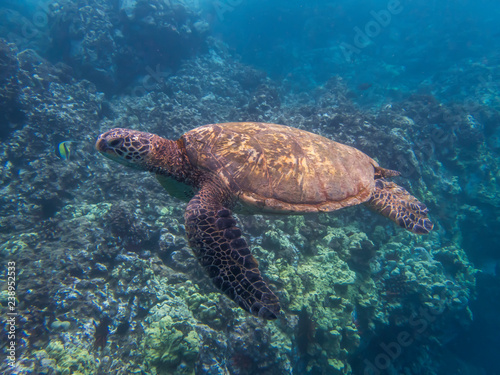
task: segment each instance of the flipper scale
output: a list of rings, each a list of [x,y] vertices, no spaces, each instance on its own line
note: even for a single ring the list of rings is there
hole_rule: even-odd
[[[400,226],[416,234],[428,234],[433,228],[433,224],[427,215],[428,211],[427,207],[410,194],[408,191],[394,183],[379,177],[375,182],[375,187],[371,199],[365,204],[369,207],[392,220]]]
[[[237,303],[241,307],[254,315],[267,319],[276,319],[280,309],[279,301],[263,280],[258,267],[258,263],[251,254],[246,241],[241,235],[241,230],[236,226],[236,222],[228,208],[224,207],[221,201],[224,195],[216,185],[208,183],[189,202],[185,213],[186,229],[188,240],[199,262],[203,267],[214,284],[218,288]]]

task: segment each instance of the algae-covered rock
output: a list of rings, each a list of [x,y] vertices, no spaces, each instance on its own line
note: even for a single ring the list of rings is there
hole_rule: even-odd
[[[15,253],[19,251],[20,252],[28,248],[28,245],[23,241],[18,239],[14,239],[6,242],[1,245],[0,246],[0,254],[1,254],[5,257],[11,256]]]
[[[197,357],[200,350],[201,342],[200,337],[194,328],[196,321],[186,313],[182,314],[178,312],[171,315],[167,314],[173,310],[170,305],[166,302],[155,307],[153,313],[147,320],[148,323],[145,329],[145,336],[142,344],[142,348],[145,358],[145,364],[152,374],[163,374],[167,375],[176,374],[182,375],[187,374],[194,374],[194,362]]]
[[[276,229],[267,231],[264,235],[262,243],[265,248],[269,250],[278,252],[286,259],[292,264],[296,267],[298,263],[299,257],[299,251],[297,247],[290,237],[283,232],[284,231],[276,227]]]
[[[35,357],[43,359],[42,362],[51,367],[54,372],[55,373],[63,375],[74,375],[95,374],[97,370],[97,366],[93,356],[89,352],[87,349],[71,345],[65,345],[60,341],[56,340],[52,340],[47,347],[43,350],[38,351],[34,353]]]
[[[306,340],[307,354],[311,357],[310,366],[316,365],[324,369],[324,373],[333,374],[342,373],[350,368],[347,362],[347,351],[343,348],[355,349],[359,343],[359,338],[354,327],[352,332],[347,330],[352,323],[350,315],[353,310],[352,295],[356,288],[356,275],[340,257],[336,250],[349,242],[349,237],[342,229],[328,228],[328,232],[325,237],[314,246],[314,256],[302,256],[297,265],[289,262],[285,259],[277,258],[269,264],[266,276],[283,286],[280,292],[280,300],[287,309],[301,316],[305,314],[310,322],[304,325],[310,327],[308,333],[300,333],[302,341]],[[290,235],[287,239],[281,239],[281,243],[290,241],[294,243]],[[266,254],[266,250],[259,250],[262,255]],[[305,340],[303,336],[311,336]]]

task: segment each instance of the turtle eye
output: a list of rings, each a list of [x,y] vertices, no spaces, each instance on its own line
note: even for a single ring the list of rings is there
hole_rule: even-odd
[[[111,141],[107,144],[111,147],[116,147],[120,145],[122,141],[121,139],[115,139]]]

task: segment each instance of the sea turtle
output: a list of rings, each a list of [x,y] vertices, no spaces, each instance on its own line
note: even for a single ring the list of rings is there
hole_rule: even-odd
[[[398,175],[396,171],[381,168],[376,161],[355,148],[335,142],[319,135],[295,128],[276,124],[243,122],[205,125],[189,131],[175,141],[140,131],[117,128],[100,135],[96,143],[97,150],[107,157],[127,166],[152,172],[169,193],[188,202],[185,213],[185,226],[189,244],[198,260],[217,287],[244,309],[257,316],[267,319],[275,319],[280,311],[280,302],[262,278],[256,262],[231,212],[297,214],[332,211],[345,207],[363,203],[416,234],[426,234],[434,227],[427,215],[427,207],[395,183],[387,181],[386,177]]]

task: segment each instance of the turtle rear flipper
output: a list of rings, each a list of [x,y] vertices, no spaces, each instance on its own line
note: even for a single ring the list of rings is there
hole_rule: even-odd
[[[379,177],[375,182],[375,187],[371,198],[365,204],[371,208],[392,220],[400,226],[417,234],[428,234],[433,228],[433,224],[428,217],[428,211],[427,207],[408,192],[408,191],[394,183]]]
[[[241,236],[241,230],[236,227],[236,220],[231,216],[231,211],[222,204],[224,195],[220,188],[207,182],[203,188],[189,202],[185,213],[186,229],[188,240],[198,260],[213,281],[214,285],[237,303],[241,307],[256,316],[267,319],[276,319],[280,309],[279,301],[261,277],[257,262],[251,254],[246,241]]]

